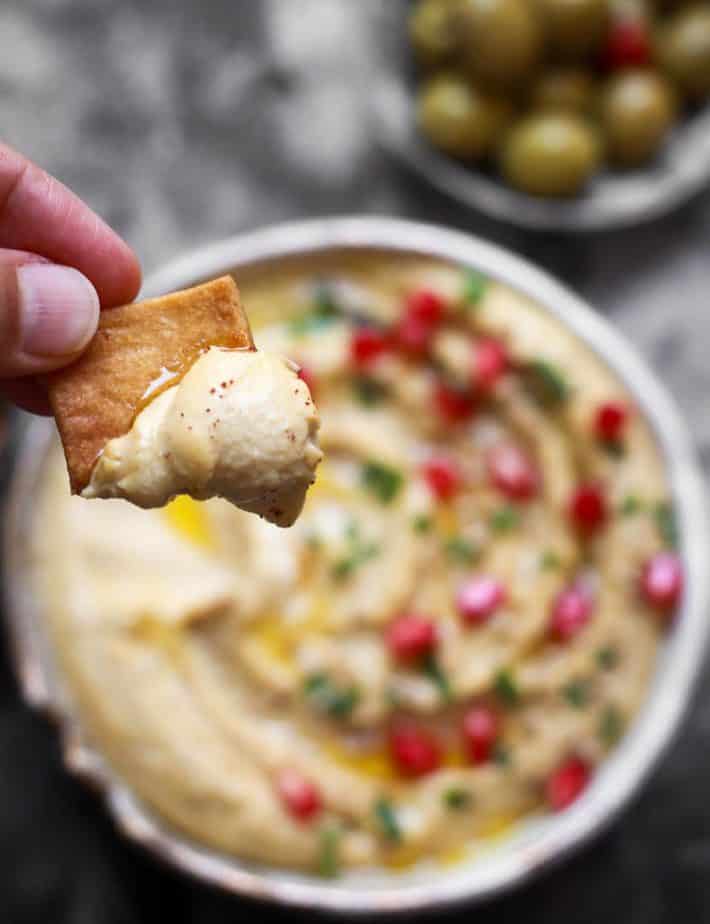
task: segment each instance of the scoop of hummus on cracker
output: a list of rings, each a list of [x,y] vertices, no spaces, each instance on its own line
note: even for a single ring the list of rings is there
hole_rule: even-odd
[[[306,383],[298,375],[298,367],[283,357],[256,350],[234,279],[226,276],[195,288],[104,312],[95,339],[77,363],[50,376],[47,387],[65,452],[73,492],[88,498],[123,498],[143,508],[161,507],[179,493],[201,500],[220,496],[281,526],[290,526],[298,517],[322,454],[317,442],[319,417]]]

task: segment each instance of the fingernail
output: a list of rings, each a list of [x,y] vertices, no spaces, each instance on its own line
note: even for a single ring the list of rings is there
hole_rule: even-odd
[[[17,269],[21,346],[23,353],[36,356],[69,356],[81,350],[92,337],[97,327],[99,312],[99,301],[97,293],[90,281],[76,269],[52,264],[24,264]]]

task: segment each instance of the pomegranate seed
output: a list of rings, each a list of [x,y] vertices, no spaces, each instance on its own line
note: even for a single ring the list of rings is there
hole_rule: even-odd
[[[546,786],[546,795],[548,804],[553,811],[561,811],[570,806],[580,795],[588,784],[591,776],[591,770],[587,763],[578,757],[572,757],[558,767],[549,777]]]
[[[465,422],[472,417],[476,409],[476,403],[472,394],[439,382],[434,389],[434,402],[440,416],[448,423],[452,424]]]
[[[608,512],[606,499],[600,485],[592,483],[579,485],[570,500],[569,513],[573,524],[582,532],[590,534],[602,527],[607,520]]]
[[[488,470],[494,485],[503,494],[510,499],[520,501],[527,501],[536,495],[539,489],[540,480],[538,472],[532,460],[520,449],[514,445],[504,444],[494,448],[488,455]]]
[[[474,764],[486,763],[490,758],[492,750],[500,731],[500,723],[497,713],[487,705],[478,705],[472,707],[464,714],[462,727],[465,749],[470,761]]]
[[[679,600],[683,590],[684,578],[682,563],[677,555],[671,552],[660,552],[647,561],[642,571],[641,578],[641,592],[646,601],[652,606],[662,611],[666,611],[674,607]]]
[[[283,804],[291,816],[300,821],[309,821],[320,812],[322,805],[322,800],[317,787],[297,770],[292,768],[286,768],[281,770],[276,779],[276,789]]]
[[[626,405],[617,401],[611,401],[600,404],[596,411],[594,419],[594,430],[597,438],[603,442],[616,443],[621,440],[628,420],[629,413]]]
[[[624,18],[613,24],[608,35],[602,57],[605,66],[612,70],[635,67],[642,67],[650,63],[652,54],[651,44],[648,26],[643,19],[635,18]]]
[[[457,608],[462,618],[466,623],[479,625],[486,622],[505,601],[507,596],[505,588],[500,581],[493,577],[484,575],[479,575],[469,579],[460,587],[456,596],[456,602]]]
[[[423,475],[432,493],[438,500],[445,501],[451,499],[461,485],[461,476],[457,464],[451,459],[444,457],[434,457],[423,465]]]
[[[386,639],[388,647],[395,658],[406,661],[415,660],[434,650],[437,644],[438,639],[436,627],[432,620],[412,613],[399,616],[388,627],[386,631]]]
[[[485,391],[491,390],[496,384],[502,375],[507,371],[509,364],[509,359],[506,347],[499,340],[492,338],[483,338],[476,343],[473,376],[473,385]]]
[[[424,356],[428,351],[435,328],[431,323],[414,317],[405,317],[396,324],[394,331],[394,339],[399,348],[410,355],[418,357]]]
[[[438,324],[442,321],[446,308],[446,303],[443,297],[434,291],[427,289],[420,289],[412,292],[407,296],[405,304],[405,317],[418,320],[433,326]]]
[[[420,777],[428,774],[438,769],[441,764],[441,748],[436,738],[427,730],[411,726],[401,726],[390,731],[389,745],[391,755],[399,771],[403,774],[410,777]]]
[[[552,638],[560,642],[567,642],[580,632],[588,622],[592,614],[594,603],[593,597],[587,588],[580,582],[576,582],[560,592],[554,602],[552,607],[548,629]]]
[[[298,372],[298,376],[307,386],[312,396],[314,396],[316,385],[315,375],[309,367],[305,366],[301,366]]]
[[[383,354],[389,347],[389,340],[386,333],[376,328],[370,327],[360,327],[353,332],[350,343],[350,352],[351,358],[355,365],[361,367],[368,366]]]

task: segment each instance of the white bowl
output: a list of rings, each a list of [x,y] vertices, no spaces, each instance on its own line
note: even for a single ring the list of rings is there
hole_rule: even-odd
[[[492,896],[528,880],[579,847],[610,822],[644,781],[679,725],[701,665],[708,631],[708,527],[701,475],[688,436],[670,397],[631,346],[588,306],[552,278],[504,250],[474,238],[442,228],[389,219],[364,217],[324,219],[280,226],[216,243],[171,263],[148,280],[145,296],[188,286],[224,273],[266,263],[277,269],[280,260],[341,250],[422,254],[476,268],[535,299],[595,350],[625,383],[655,432],[665,463],[678,519],[680,547],[686,573],[686,589],[681,612],[660,651],[647,701],[623,741],[602,766],[585,794],[565,813],[523,820],[508,834],[460,865],[447,868],[424,864],[403,874],[389,871],[351,872],[334,882],[257,865],[205,849],[173,831],[143,807],[86,740],[54,664],[39,601],[33,585],[29,542],[33,507],[54,428],[44,420],[32,420],[23,437],[9,499],[5,528],[7,615],[25,700],[55,717],[61,730],[67,767],[99,786],[121,831],[181,870],[240,894],[294,906],[361,913],[433,909]]]

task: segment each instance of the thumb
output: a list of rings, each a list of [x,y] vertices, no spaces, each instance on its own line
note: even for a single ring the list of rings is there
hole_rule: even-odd
[[[69,363],[82,351],[96,331],[99,313],[99,298],[91,282],[76,269],[45,262],[27,262],[20,265],[0,264],[0,378],[44,373]]]

